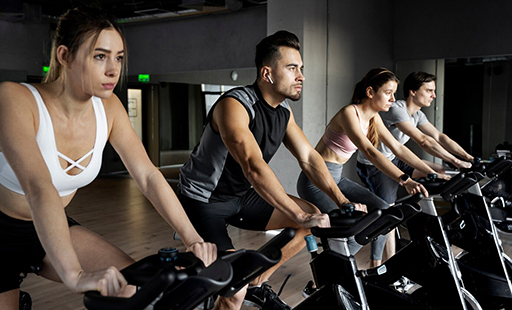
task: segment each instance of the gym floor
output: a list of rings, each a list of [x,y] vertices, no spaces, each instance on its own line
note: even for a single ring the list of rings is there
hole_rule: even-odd
[[[122,249],[136,260],[156,253],[160,248],[168,246],[184,249],[181,242],[173,239],[173,230],[168,226],[138,189],[135,183],[130,177],[100,177],[88,186],[78,191],[74,199],[67,209],[68,214],[84,226],[99,234]],[[21,289],[30,293],[33,300],[33,310],[70,310],[85,309],[82,302],[82,295],[72,293],[61,284],[30,274],[23,283]],[[291,306],[295,306],[303,300],[301,292],[308,281],[312,278],[308,263],[310,256],[304,248],[300,253],[283,265],[271,278],[269,283],[277,293],[287,275],[292,274],[282,292],[281,298]],[[272,233],[257,232],[241,230],[229,226],[230,234],[237,248],[255,249],[273,237]],[[360,268],[365,268],[369,263],[369,247],[364,247],[356,256]],[[512,237],[508,235],[501,235],[505,251],[508,255],[512,255]],[[245,306],[241,309],[255,309]],[[168,173],[164,170],[164,175],[169,177]]]

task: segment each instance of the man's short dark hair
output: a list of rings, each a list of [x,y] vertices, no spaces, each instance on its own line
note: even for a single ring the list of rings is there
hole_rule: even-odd
[[[417,72],[413,72],[408,75],[404,81],[403,85],[403,89],[404,97],[407,99],[411,90],[414,91],[418,90],[424,83],[428,83],[436,80],[436,76],[435,75],[424,72],[419,71]]]
[[[300,43],[298,37],[294,34],[287,31],[281,30],[265,38],[257,45],[256,50],[255,62],[258,72],[260,72],[261,68],[266,65],[273,65],[279,60],[281,56],[279,51],[279,47],[283,46],[293,48],[300,51]]]

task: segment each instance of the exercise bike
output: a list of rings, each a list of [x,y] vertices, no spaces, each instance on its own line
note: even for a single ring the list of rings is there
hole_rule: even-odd
[[[489,206],[489,210],[493,221],[497,229],[501,232],[508,234],[512,233],[512,169],[501,171],[498,172],[484,184],[481,187],[481,191]],[[508,156],[503,156],[493,160],[504,160],[511,161],[512,157],[509,153]]]
[[[512,285],[510,279],[512,272],[512,261],[504,252],[488,206],[481,190],[480,182],[486,178],[494,178],[512,167],[512,161],[503,158],[486,165],[482,162],[475,162],[471,169],[465,169],[447,182],[433,178],[419,179],[418,181],[426,187],[431,196],[421,200],[420,204],[424,210],[435,210],[434,198],[439,196],[451,203],[451,209],[442,216],[449,242],[462,250],[456,257],[457,264],[461,272],[466,289],[470,291],[485,309],[512,309]]]
[[[366,215],[358,211],[343,215],[330,213],[331,224],[339,227],[325,228],[312,228],[312,234],[321,239],[322,252],[318,253],[312,249],[312,258],[310,263],[317,290],[294,309],[303,310],[318,308],[325,309],[348,309],[352,310],[383,309],[482,309],[474,297],[463,288],[454,257],[449,249],[449,245],[440,216],[422,213],[418,203],[422,196],[416,195],[400,202],[385,210],[374,210]],[[363,245],[367,244],[381,234],[385,234],[403,224],[408,226],[411,239],[396,254],[379,267],[359,271],[354,256],[349,253],[347,244],[348,238],[353,236],[357,242]],[[404,276],[415,282],[415,288],[407,291],[397,289],[393,284]]]
[[[257,250],[242,250],[219,253],[219,258],[209,266],[205,268],[202,262],[191,253],[181,253],[172,248],[161,249],[158,253],[147,257],[120,271],[129,283],[138,287],[137,291],[131,298],[111,297],[103,296],[97,291],[86,292],[84,296],[84,305],[91,310],[139,310],[143,309],[156,310],[191,310],[202,304],[204,309],[212,309],[214,300],[218,296],[231,297],[248,283],[281,260],[281,248],[289,242],[295,236],[295,231],[288,227]]]

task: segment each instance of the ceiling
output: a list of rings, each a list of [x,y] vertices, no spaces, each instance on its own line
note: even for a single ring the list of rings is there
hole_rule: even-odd
[[[29,22],[47,20],[57,20],[60,15],[68,9],[79,6],[98,6],[112,15],[117,18],[118,22],[127,23],[158,20],[165,18],[172,18],[217,13],[215,12],[236,11],[245,8],[262,5],[266,5],[267,0],[102,0],[0,0],[0,20],[5,20],[19,22]]]

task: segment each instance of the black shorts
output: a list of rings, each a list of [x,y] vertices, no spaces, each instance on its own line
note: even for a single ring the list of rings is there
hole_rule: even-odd
[[[22,281],[27,272],[31,272],[33,267],[42,267],[42,261],[46,255],[37,235],[35,228],[32,221],[27,221],[11,218],[0,211],[0,293],[19,288]],[[68,223],[69,227],[80,224],[68,217]]]
[[[269,204],[257,194],[255,190],[251,188],[243,197],[237,198],[227,201],[214,202],[206,203],[195,200],[178,193],[178,197],[189,218],[197,231],[204,240],[216,244],[219,250],[223,251],[230,249],[235,249],[227,231],[227,224],[232,225],[239,228],[258,231],[264,231],[275,208]]]

